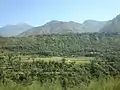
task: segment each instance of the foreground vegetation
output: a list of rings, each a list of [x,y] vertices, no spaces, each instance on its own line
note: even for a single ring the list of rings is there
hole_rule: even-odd
[[[59,90],[88,90],[101,90],[102,88],[106,88],[102,90],[110,90],[109,87],[110,84],[111,90],[118,90],[113,88],[117,88],[119,85],[120,63],[119,56],[107,56],[96,58],[95,58],[89,62],[91,63],[82,64],[78,63],[80,64],[73,63],[75,62],[66,63],[66,59],[63,58],[61,61],[37,61],[33,60],[32,62],[23,62],[19,56],[15,56],[12,54],[2,54],[4,55],[0,59],[0,86],[2,90],[8,90],[8,88],[14,90],[20,90],[18,89],[27,90],[27,89],[31,90],[34,88],[37,90],[39,89],[44,90],[56,90],[56,88]],[[112,77],[113,78],[108,78],[108,77]],[[96,89],[93,88],[98,88]]]
[[[119,90],[120,88],[120,79],[108,78],[106,79],[102,79],[91,81],[91,82],[87,87],[83,85],[82,85],[79,87],[66,88],[68,89],[66,90]],[[0,90],[63,90],[63,89],[58,81],[54,82],[56,83],[46,83],[43,85],[42,86],[39,82],[35,82],[31,85],[26,85],[28,86],[17,84],[19,85],[15,85],[11,84],[7,85],[8,86],[2,85],[0,86]]]

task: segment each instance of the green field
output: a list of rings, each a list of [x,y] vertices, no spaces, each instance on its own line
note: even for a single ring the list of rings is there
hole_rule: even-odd
[[[65,62],[68,63],[75,62],[77,64],[81,64],[90,63],[90,59],[91,60],[95,59],[92,57],[39,57],[33,58],[29,56],[21,56],[22,61],[24,62],[28,62],[39,61],[43,61],[47,62],[52,61],[61,62],[63,58],[64,60],[65,58]]]

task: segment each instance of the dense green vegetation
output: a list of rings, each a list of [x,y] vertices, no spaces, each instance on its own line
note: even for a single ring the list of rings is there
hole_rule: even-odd
[[[98,81],[99,80],[95,81],[97,80],[91,81],[91,82],[88,87],[85,87],[84,85],[82,86],[81,84],[81,87],[78,87],[68,88],[68,90],[119,90],[120,86],[120,80],[118,79],[109,78],[107,79],[102,79]],[[2,85],[0,89],[1,90],[62,90],[62,87],[61,87],[59,82],[57,81],[54,83],[45,83],[45,84],[41,86],[39,82],[35,82],[31,85],[26,86],[24,85],[18,85],[16,86],[12,84],[9,84],[9,86],[6,86]]]
[[[22,37],[14,38],[16,37],[6,38],[0,38],[0,51],[1,49],[0,56],[0,89],[5,90],[11,89],[12,90],[33,90],[33,88],[37,90],[39,89],[42,90],[119,90],[120,80],[120,55],[119,57],[120,49],[119,47],[120,43],[120,35],[117,33],[112,34],[98,33],[88,34],[90,33],[86,34],[81,34],[59,35],[48,35],[38,36]],[[82,63],[78,63],[77,64],[78,60],[82,60],[83,58],[90,62],[89,63],[81,64]],[[55,58],[55,55],[57,58],[57,56],[61,57],[60,59],[56,60],[49,60],[51,58]],[[75,60],[73,63],[73,61],[68,63],[68,60]],[[44,61],[47,60],[48,59],[48,61]],[[40,60],[35,60],[38,59]]]
[[[0,82],[1,88],[5,88],[9,87],[10,84],[11,88],[27,88],[34,87],[34,85],[38,85],[36,86],[36,90],[37,90],[37,87],[41,87],[41,90],[43,90],[49,88],[56,88],[57,86],[58,90],[60,89],[60,88],[64,90],[76,90],[73,88],[78,88],[78,90],[86,90],[88,87],[93,88],[97,88],[95,87],[91,87],[91,84],[90,84],[92,80],[96,79],[98,82],[99,84],[101,78],[105,78],[112,77],[115,79],[119,80],[120,68],[120,63],[119,56],[106,56],[93,60],[89,63],[83,64],[85,65],[79,64],[75,64],[74,62],[68,63],[67,64],[65,59],[60,60],[62,61],[61,62],[53,61],[46,62],[42,61],[36,61],[35,62],[34,57],[32,62],[22,62],[21,57],[17,56],[15,56],[12,54],[3,54],[5,53],[1,54],[0,67]],[[103,87],[101,86],[100,86],[101,88]],[[91,89],[89,90],[94,90],[92,89]],[[105,90],[107,90],[106,88]]]
[[[98,33],[87,33],[83,34],[78,34],[60,35],[47,35],[39,36],[27,37],[9,38],[6,43],[6,46],[4,43],[3,48],[4,50],[17,53],[20,52],[25,54],[29,54],[33,55],[35,54],[41,56],[91,56],[89,57],[93,56],[93,57],[98,55],[107,54],[113,54],[111,55],[119,54],[120,52],[120,47],[119,49],[120,43],[120,35],[117,33],[112,34]]]

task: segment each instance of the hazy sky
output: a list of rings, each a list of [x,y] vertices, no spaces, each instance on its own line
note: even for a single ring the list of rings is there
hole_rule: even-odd
[[[3,26],[7,24],[15,24],[23,22],[25,22],[31,25],[41,25],[51,20],[56,20],[73,21],[82,22],[85,20],[89,19],[98,20],[102,20],[102,21],[111,19],[116,16],[116,15],[120,13],[120,0],[0,0],[0,26]]]

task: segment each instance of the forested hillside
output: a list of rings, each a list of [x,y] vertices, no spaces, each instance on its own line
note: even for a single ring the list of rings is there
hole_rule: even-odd
[[[110,34],[100,33],[86,33],[82,34],[74,34],[58,35],[58,34],[38,36],[23,37],[13,38],[15,37],[7,38],[7,40],[6,45],[3,45],[3,49],[13,52],[19,53],[17,52],[19,52],[27,54],[36,54],[42,56],[42,55],[45,56],[93,56],[93,57],[97,55],[108,54],[113,54],[113,55],[117,53],[118,55],[120,52],[120,47],[119,49],[120,41],[120,35],[117,33]]]

